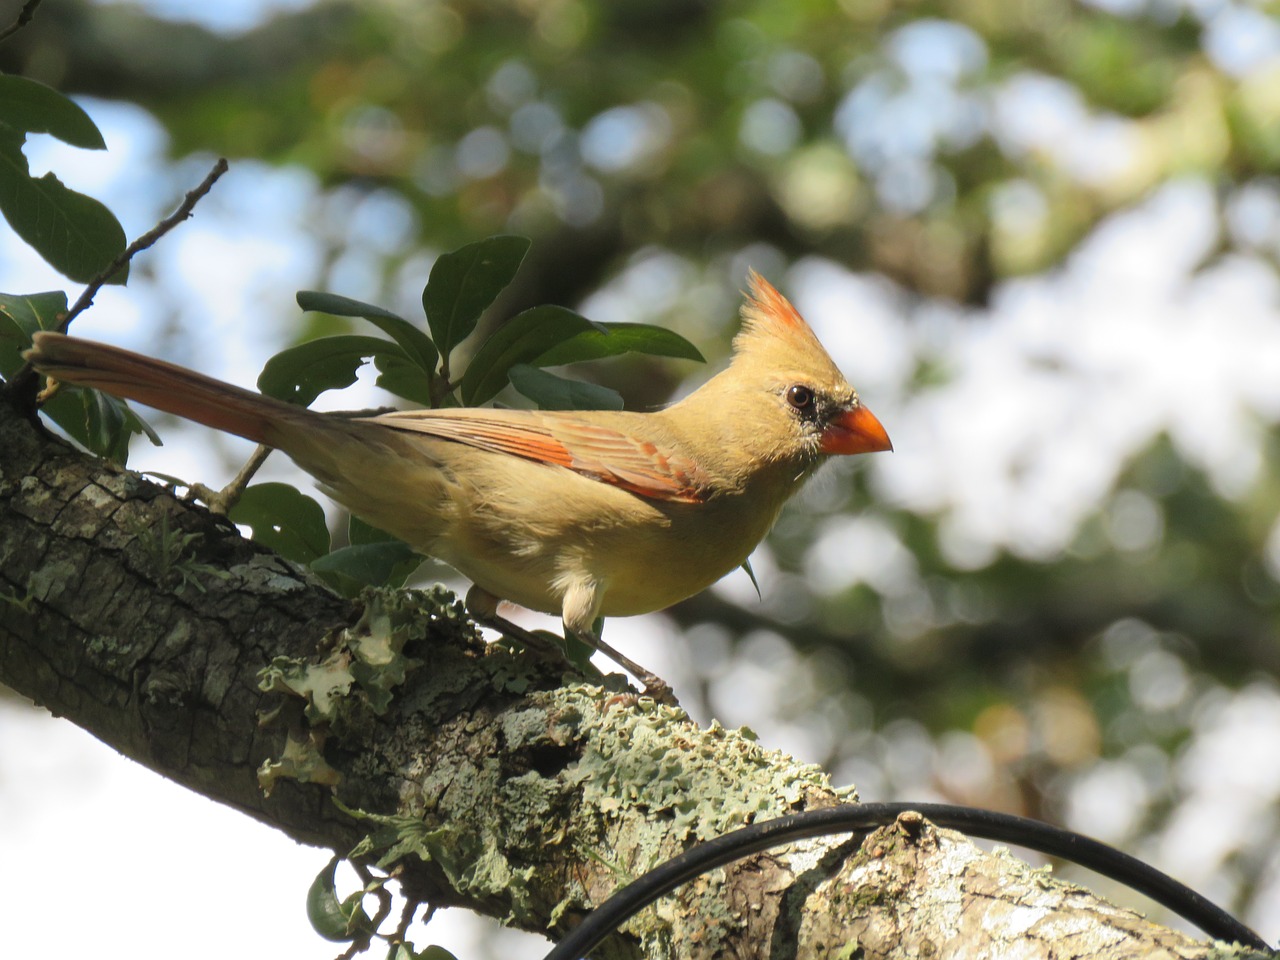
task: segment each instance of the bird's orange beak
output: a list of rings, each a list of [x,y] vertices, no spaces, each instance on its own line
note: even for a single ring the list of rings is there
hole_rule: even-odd
[[[833,455],[847,455],[894,450],[883,424],[865,407],[860,404],[850,409],[845,410],[828,422],[821,439],[821,453]]]

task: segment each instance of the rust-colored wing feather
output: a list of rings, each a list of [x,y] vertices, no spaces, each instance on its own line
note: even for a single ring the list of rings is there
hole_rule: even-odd
[[[651,499],[695,503],[705,500],[708,484],[702,471],[692,459],[621,431],[566,414],[550,414],[525,411],[478,409],[458,409],[443,411],[416,411],[382,415],[371,419],[387,426],[463,443],[476,448],[567,468],[577,473]]]

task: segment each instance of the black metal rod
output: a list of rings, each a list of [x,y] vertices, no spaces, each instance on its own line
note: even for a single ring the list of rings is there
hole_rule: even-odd
[[[1271,948],[1258,934],[1203,896],[1146,863],[1098,841],[1033,819],[948,804],[902,803],[859,803],[803,812],[747,826],[694,847],[638,878],[600,905],[546,955],[545,960],[580,960],[635,914],[674,889],[708,871],[774,847],[804,839],[840,833],[863,833],[894,822],[902,812],[917,812],[935,824],[981,838],[1006,842],[1064,859],[1121,882],[1190,921],[1214,938],[1271,953]]]

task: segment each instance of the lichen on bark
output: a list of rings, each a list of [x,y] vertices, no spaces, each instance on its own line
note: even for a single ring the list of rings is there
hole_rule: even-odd
[[[316,664],[369,610],[338,597],[305,571],[240,537],[234,527],[154,484],[70,449],[0,402],[0,681],[80,725],[136,761],[307,842],[345,854],[368,837],[365,853],[395,859],[407,893],[443,905],[462,905],[531,930],[560,934],[628,880],[696,842],[737,825],[842,800],[822,772],[715,724],[703,729],[680,712],[623,694],[615,681],[591,682],[565,665],[490,643],[429,612],[392,622],[413,635],[381,647],[388,665],[403,654],[394,678],[370,665],[370,685],[339,691],[351,704],[316,749],[337,776],[333,785],[280,780],[265,797],[256,776],[262,762],[282,756],[290,723],[258,724],[283,698],[258,685],[272,660]],[[699,878],[640,915],[596,954],[600,957],[911,957],[950,952],[1065,957],[1091,952],[1113,957],[1244,955],[1169,931],[948,833],[909,820],[877,832],[861,844],[844,837],[811,841],[756,856]],[[404,613],[423,599],[407,593],[394,601]]]

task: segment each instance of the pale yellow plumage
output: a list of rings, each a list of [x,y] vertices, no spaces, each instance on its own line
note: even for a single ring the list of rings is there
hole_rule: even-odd
[[[414,411],[351,419],[313,412],[115,348],[50,333],[37,334],[28,358],[50,377],[105,390],[279,448],[319,481],[323,490],[362,518],[455,567],[489,595],[562,616],[567,628],[588,639],[597,616],[632,615],[666,607],[707,587],[743,562],[770,528],[784,503],[827,456],[890,449],[889,441],[799,315],[767,282],[753,274],[731,365],[681,401],[655,412],[546,412],[479,409]]]

